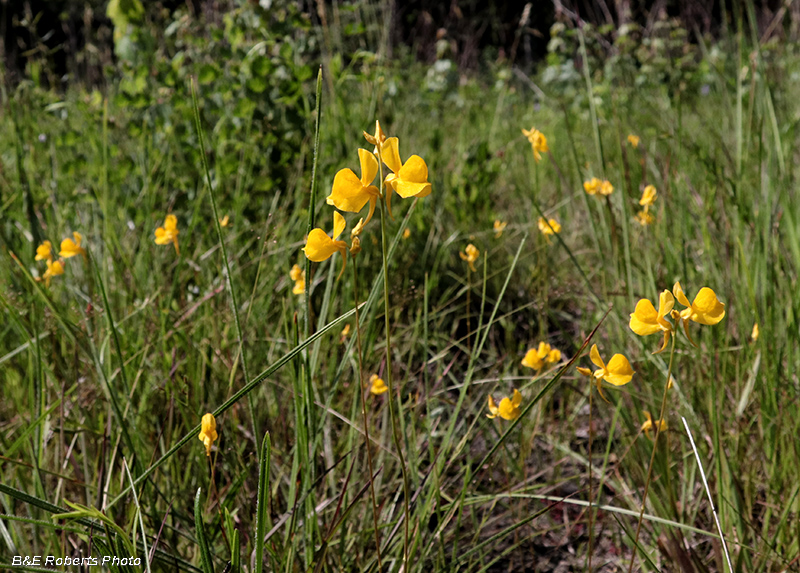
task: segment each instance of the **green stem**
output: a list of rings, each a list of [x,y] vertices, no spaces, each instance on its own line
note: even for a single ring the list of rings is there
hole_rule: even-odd
[[[676,337],[673,333],[671,344],[668,371],[663,393],[659,417],[654,423],[655,429],[653,448],[649,462],[646,483],[636,530],[632,558],[629,566],[628,573],[632,573],[634,564],[636,560],[636,549],[638,546],[639,537],[650,483],[651,483],[652,473],[662,421],[664,418],[669,387],[672,375],[672,371]]]
[[[366,407],[366,399],[363,388],[364,374],[362,360],[362,344],[359,317],[357,258],[353,255],[352,260],[353,273],[354,281],[353,285],[355,308],[355,323],[357,343],[358,382],[355,386],[361,399],[361,405],[364,428],[365,444],[367,455],[369,474],[369,485],[370,489],[375,536],[378,567],[378,572],[383,570],[381,557],[377,502],[376,501],[373,476],[374,476],[373,463],[369,433],[369,428],[368,417]]]
[[[588,545],[588,573],[592,572],[593,536],[593,522],[592,507],[593,503],[592,470],[593,425],[593,389],[591,383],[589,386],[589,438],[587,460],[588,458],[589,492],[588,521],[589,544]]]
[[[388,243],[386,229],[386,207],[384,198],[380,201],[383,277],[384,289],[385,325],[386,351],[386,382],[389,389],[390,400],[388,400],[393,439],[401,467],[403,481],[404,503],[404,534],[403,571],[407,570],[409,554],[409,528],[410,512],[409,501],[410,491],[408,475],[401,440],[397,426],[397,414],[395,413],[394,400],[395,395],[392,377],[390,325],[389,286],[388,271]],[[386,191],[382,190],[382,194],[394,192],[390,189]],[[381,181],[383,181],[383,175],[381,171]]]

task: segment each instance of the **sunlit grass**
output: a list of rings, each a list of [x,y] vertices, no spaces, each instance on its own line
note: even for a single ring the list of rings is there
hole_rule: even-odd
[[[223,128],[205,123],[203,87],[197,93],[198,114],[179,124],[195,131],[194,146],[173,145],[179,139],[132,125],[145,116],[109,101],[107,108],[71,90],[59,103],[55,94],[17,90],[14,116],[0,119],[9,136],[0,143],[4,254],[0,259],[2,401],[0,405],[0,563],[21,555],[117,554],[122,550],[153,554],[153,570],[221,571],[229,561],[245,570],[399,570],[484,570],[633,569],[670,570],[689,560],[706,570],[726,570],[718,532],[681,418],[691,426],[732,563],[738,571],[784,571],[800,552],[798,332],[797,275],[800,264],[800,212],[794,199],[797,101],[791,75],[744,76],[733,56],[716,73],[711,93],[671,93],[655,84],[564,102],[555,87],[535,92],[523,81],[477,75],[438,94],[423,91],[423,68],[351,68],[329,77],[316,115],[314,82],[308,82],[309,121],[301,155],[285,161],[294,169],[285,186],[264,190],[265,173],[252,171],[259,145],[227,139]],[[426,162],[430,195],[397,197],[387,212],[385,175],[399,176],[416,155]],[[377,115],[402,152],[377,162],[362,132],[372,133]],[[577,87],[595,95],[597,78],[587,69]],[[357,198],[335,212],[332,204],[351,191]],[[376,217],[351,236],[366,208]],[[704,304],[707,286],[725,307]],[[214,413],[216,439],[205,413]]]

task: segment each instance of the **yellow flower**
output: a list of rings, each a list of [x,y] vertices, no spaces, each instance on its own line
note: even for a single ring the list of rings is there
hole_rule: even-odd
[[[321,262],[328,259],[337,252],[341,254],[343,261],[343,266],[340,272],[339,277],[343,274],[346,266],[346,254],[348,250],[347,244],[343,241],[336,240],[346,228],[346,223],[343,216],[335,211],[334,218],[333,238],[329,237],[322,229],[316,228],[309,233],[306,245],[303,250],[310,261],[317,262]]]
[[[755,342],[758,340],[759,336],[759,327],[758,322],[754,323],[752,331],[751,336],[752,341]]]
[[[634,220],[642,226],[646,226],[652,224],[655,220],[654,216],[650,213],[647,208],[646,208],[638,212],[634,217]]]
[[[590,360],[599,368],[593,372],[587,368],[577,367],[578,371],[583,374],[594,378],[596,385],[601,396],[605,400],[602,391],[601,381],[604,380],[615,386],[621,386],[627,384],[631,380],[634,373],[628,359],[621,354],[615,354],[606,365],[600,356],[596,343],[591,347],[590,356]]]
[[[221,227],[226,227],[229,225],[229,221],[230,221],[229,215],[226,214],[225,216],[219,219],[219,223]]]
[[[372,374],[370,378],[370,392],[374,395],[379,395],[384,393],[388,391],[389,387],[385,384],[384,380],[378,377],[377,374]]]
[[[541,158],[540,152],[549,152],[549,149],[546,138],[540,131],[532,127],[530,131],[523,129],[522,132],[527,138],[531,144],[535,160],[538,164]]]
[[[548,344],[543,341],[539,343],[538,348],[530,348],[526,353],[521,363],[524,366],[537,370],[541,370],[545,363],[552,364],[559,362],[561,359],[561,351],[554,349]]]
[[[665,333],[662,346],[656,353],[662,352],[665,350],[671,335],[674,331],[674,327],[665,317],[669,315],[674,305],[674,297],[668,290],[664,290],[659,297],[659,308],[657,312],[652,303],[647,299],[641,299],[637,304],[634,313],[630,313],[630,319],[629,326],[633,332],[640,336],[646,336],[661,332]]]
[[[480,252],[474,245],[470,243],[465,249],[465,252],[458,252],[461,259],[468,262],[470,270],[476,273],[476,269],[473,263],[478,259]]]
[[[602,183],[597,177],[593,177],[589,180],[584,181],[583,186],[586,193],[590,195],[594,195],[598,193],[600,189]]]
[[[155,243],[159,245],[166,245],[172,242],[178,255],[180,255],[179,250],[178,237],[179,231],[177,228],[177,219],[173,214],[168,214],[165,218],[164,227],[158,227],[155,231]]]
[[[342,343],[343,344],[346,340],[349,334],[351,329],[350,324],[346,324],[340,334],[340,343]]]
[[[710,288],[704,287],[700,290],[691,304],[683,291],[679,282],[676,282],[673,288],[673,292],[677,301],[688,308],[680,311],[680,318],[685,321],[690,320],[705,325],[717,325],[725,316],[724,304],[719,301],[715,292]]]
[[[52,260],[53,257],[52,252],[52,245],[49,240],[45,240],[42,244],[38,246],[36,251],[35,260]]]
[[[295,264],[290,271],[290,279],[296,282],[293,288],[293,294],[298,295],[305,293],[305,271],[302,270],[299,265]]]
[[[502,234],[507,225],[507,222],[503,222],[498,219],[493,222],[493,227],[495,235],[495,238],[499,238]]]
[[[627,141],[630,143],[633,148],[638,148],[638,146],[640,142],[640,137],[636,135],[630,133],[627,137]]]
[[[74,240],[69,238],[62,240],[60,247],[59,255],[64,258],[70,258],[80,254],[86,256],[86,251],[81,246],[82,236],[77,232],[73,232],[73,236]]]
[[[381,159],[392,172],[384,178],[389,191],[386,195],[388,209],[390,210],[391,190],[395,191],[403,198],[417,197],[422,198],[430,194],[432,189],[431,184],[428,180],[428,169],[424,160],[419,155],[412,155],[405,163],[401,162],[399,152],[399,141],[397,137],[387,138],[380,148]]]
[[[379,170],[378,160],[368,150],[358,148],[361,172],[360,180],[350,168],[340,170],[335,176],[331,193],[326,200],[328,204],[346,212],[360,212],[368,202],[370,206],[368,215],[364,225],[371,220],[380,194],[378,188],[371,184]]]
[[[402,234],[402,238],[405,240],[409,239],[411,235],[411,232],[409,228],[405,228]]]
[[[50,286],[50,279],[55,276],[61,275],[64,273],[64,269],[62,261],[58,260],[54,261],[51,259],[46,260],[47,268],[43,276],[45,280],[47,288]]]
[[[600,194],[605,196],[609,196],[614,190],[613,186],[608,180],[604,180],[601,184],[599,190]]]
[[[556,219],[553,218],[547,219],[540,217],[537,222],[539,230],[547,239],[549,241],[551,235],[561,232],[561,226]]]
[[[207,456],[210,456],[212,443],[218,439],[218,435],[216,431],[216,424],[215,417],[210,413],[206,413],[202,418],[201,427],[201,431],[198,437],[200,441],[202,441],[206,449]]]
[[[639,204],[645,208],[645,210],[649,207],[653,205],[657,197],[657,192],[656,188],[652,185],[647,185],[644,189],[641,199],[639,200]]]
[[[519,391],[514,389],[512,398],[504,397],[500,402],[499,406],[495,404],[494,398],[490,395],[488,397],[488,408],[490,412],[487,417],[491,419],[499,416],[506,420],[514,420],[518,418],[521,412],[520,407],[522,401],[522,397]]]
[[[662,432],[667,429],[667,422],[663,419],[656,422],[653,421],[650,412],[644,411],[646,418],[645,422],[641,426],[641,431],[645,433],[649,439],[650,435],[649,436],[650,430],[651,432],[657,423],[659,427],[657,431]]]

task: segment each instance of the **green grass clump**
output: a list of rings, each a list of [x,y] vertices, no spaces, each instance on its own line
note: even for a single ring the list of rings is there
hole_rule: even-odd
[[[234,571],[398,571],[406,559],[406,571],[607,570],[633,569],[719,571],[729,568],[682,417],[691,429],[735,571],[790,571],[800,553],[798,417],[800,209],[794,198],[800,60],[793,46],[758,46],[743,29],[681,65],[681,77],[663,76],[671,54],[620,47],[613,69],[597,53],[601,36],[576,29],[563,37],[544,71],[532,76],[499,64],[474,75],[452,78],[446,68],[386,60],[377,47],[346,62],[332,57],[316,85],[298,54],[255,50],[256,37],[215,40],[269,62],[232,70],[209,58],[193,99],[190,76],[179,66],[164,86],[147,84],[132,102],[128,75],[105,96],[74,87],[61,94],[24,83],[5,95],[0,121],[0,229],[4,246],[0,262],[2,400],[0,404],[0,563],[32,555],[137,555],[150,570]],[[401,159],[420,154],[428,165],[430,196],[392,202],[393,220],[379,207],[341,279],[339,257],[310,264],[301,251],[311,228],[331,229],[333,209],[325,203],[337,170],[358,168],[357,151],[376,121],[401,141]],[[695,348],[677,328],[674,353],[653,354],[661,340],[634,336],[627,324],[639,298],[655,299],[679,280],[691,299],[706,285],[725,303],[726,318],[714,327],[690,326]],[[593,343],[605,359],[621,352],[636,372],[630,384],[602,387],[606,401],[594,399],[593,384],[576,371]],[[36,248],[50,239],[54,259],[71,233],[79,231],[86,254],[69,257],[47,286]],[[269,65],[285,65],[284,87],[269,95],[270,109],[235,103],[269,90],[251,79]],[[524,398],[511,419],[488,419],[487,396],[510,396],[516,388]],[[674,383],[665,402],[666,429],[655,443],[641,430],[647,412],[657,419],[669,371]],[[527,351],[544,341],[563,355],[537,370],[520,365]],[[651,183],[658,191],[649,226],[635,222],[643,189]],[[198,437],[205,412],[215,413],[217,437],[209,457]],[[169,213],[177,217],[177,249],[153,241]],[[537,163],[522,130],[534,127],[546,136],[549,148]],[[612,182],[613,194],[589,196],[582,183],[593,176]],[[373,373],[388,382],[389,393],[368,392]],[[472,271],[460,255],[469,243],[479,251]],[[544,235],[538,219],[556,219],[561,231]],[[290,273],[296,263],[305,273],[301,295]],[[364,214],[345,213],[348,232]],[[636,552],[637,517],[644,515]]]

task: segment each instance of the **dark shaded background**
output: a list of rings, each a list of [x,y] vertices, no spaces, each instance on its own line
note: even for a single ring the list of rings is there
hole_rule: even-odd
[[[511,58],[519,65],[531,65],[545,57],[550,27],[557,20],[574,23],[580,21],[617,26],[631,20],[646,28],[660,15],[678,18],[692,35],[705,34],[719,35],[738,12],[746,15],[746,3],[735,0],[572,0],[504,0],[493,2],[474,0],[411,0],[407,1],[389,0],[392,4],[392,41],[394,45],[405,44],[422,61],[435,59],[437,41],[444,39],[453,45],[452,55],[462,69],[478,66],[481,55],[491,50],[491,56]],[[25,73],[27,59],[34,55],[46,55],[54,78],[61,83],[72,77],[91,84],[102,80],[104,66],[113,64],[113,44],[111,23],[105,15],[107,0],[0,0],[0,47],[7,80],[15,84]],[[177,8],[186,8],[192,15],[209,14],[224,10],[231,0],[144,0],[149,21],[167,20]],[[759,30],[769,29],[776,16],[788,16],[780,0],[751,0]],[[314,0],[306,0],[296,3],[317,22],[319,5]],[[792,20],[800,18],[799,2],[793,2],[788,15]],[[774,26],[770,33],[785,34],[783,26]]]

